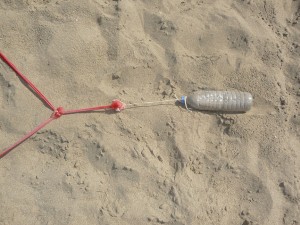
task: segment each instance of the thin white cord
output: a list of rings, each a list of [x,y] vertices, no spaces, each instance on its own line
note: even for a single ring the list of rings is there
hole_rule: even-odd
[[[127,104],[125,105],[129,108],[138,107],[145,107],[153,105],[159,105],[170,102],[174,102],[174,103],[180,100],[178,99],[175,95],[176,99],[165,100],[157,101],[147,102],[135,103]]]
[[[165,103],[174,102],[174,103],[178,101],[181,102],[181,101],[175,94],[175,99],[171,99],[167,100],[156,101],[136,103],[126,104],[126,108],[143,107],[148,107],[154,105],[163,105]],[[187,98],[188,97],[184,96],[184,103],[185,107],[187,110],[187,111],[191,112],[191,110],[192,109],[188,108],[186,100]]]

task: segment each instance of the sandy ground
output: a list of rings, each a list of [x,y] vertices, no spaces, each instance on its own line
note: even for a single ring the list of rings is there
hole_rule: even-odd
[[[294,225],[300,223],[300,108],[300,1],[285,0],[118,0],[110,1],[90,0],[86,1],[56,0],[1,0],[0,5],[0,49],[56,105],[69,109],[109,104],[113,99],[118,98],[127,103],[135,103],[168,99],[202,89],[248,91],[254,95],[254,106],[250,112],[243,114],[202,113],[198,111],[188,112],[185,108],[172,104],[161,106],[128,109],[119,113],[102,112],[64,116],[52,123],[9,154],[0,161],[0,225],[25,224],[39,225],[78,224],[98,225],[119,224],[165,224],[169,225],[198,224],[233,224],[244,225],[279,224]],[[0,61],[0,138],[1,150],[6,148],[51,115],[51,111],[24,86],[16,76],[4,63]]]

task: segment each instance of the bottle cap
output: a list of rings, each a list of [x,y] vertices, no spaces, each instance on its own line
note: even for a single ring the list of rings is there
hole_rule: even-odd
[[[184,106],[186,103],[186,96],[182,96],[181,98],[181,102]]]

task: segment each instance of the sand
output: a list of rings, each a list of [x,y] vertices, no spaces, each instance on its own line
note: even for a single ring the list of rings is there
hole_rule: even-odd
[[[188,111],[183,107],[172,103],[151,107],[129,108],[119,113],[101,112],[63,116],[49,125],[10,153],[0,161],[0,224],[70,225],[147,224],[186,225],[193,224],[236,224],[240,225],[263,224],[300,224],[300,218],[300,103],[300,1],[263,0],[125,0],[103,1],[97,0],[81,1],[59,0],[2,0],[0,4],[0,49],[55,105],[70,109],[108,104],[117,98],[128,104],[171,99],[203,89],[248,91],[254,95],[254,105],[250,112],[242,114],[229,114]],[[6,148],[51,115],[51,111],[27,88],[20,81],[14,73],[1,60],[0,65],[0,140],[1,150]]]

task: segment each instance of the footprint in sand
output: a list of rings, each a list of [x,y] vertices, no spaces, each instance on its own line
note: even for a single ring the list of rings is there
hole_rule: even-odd
[[[15,93],[15,87],[11,82],[7,81],[1,73],[0,74],[0,82],[1,92],[0,96],[1,106],[2,107],[9,105],[15,106],[15,99],[14,101]]]
[[[102,173],[110,174],[113,179],[116,179],[116,181],[138,182],[139,180],[139,173],[131,168],[119,164],[115,158],[110,154],[110,150],[106,148],[106,147],[101,141],[95,140],[86,140],[85,143],[85,147],[88,149],[87,154],[89,160],[92,165],[98,170],[104,172]]]
[[[103,14],[99,16],[98,15],[97,22],[98,24],[102,35],[106,41],[108,46],[107,55],[109,60],[111,61],[116,60],[118,59],[119,51],[119,29],[120,17],[119,15],[121,12],[119,4],[119,1],[115,1],[110,4],[108,11],[109,9],[109,14]]]
[[[33,141],[37,144],[39,151],[44,154],[48,154],[56,158],[62,158],[66,159],[68,150],[68,145],[69,141],[64,137],[58,133],[55,132],[50,130],[43,130],[37,133],[39,134],[33,137]]]
[[[163,48],[165,49],[166,66],[170,69],[170,74],[173,78],[177,76],[178,74],[177,57],[174,49],[174,45],[172,40],[174,35],[176,34],[176,27],[174,23],[168,20],[146,11],[144,13],[144,29],[146,34],[149,34],[152,39],[156,42]]]

